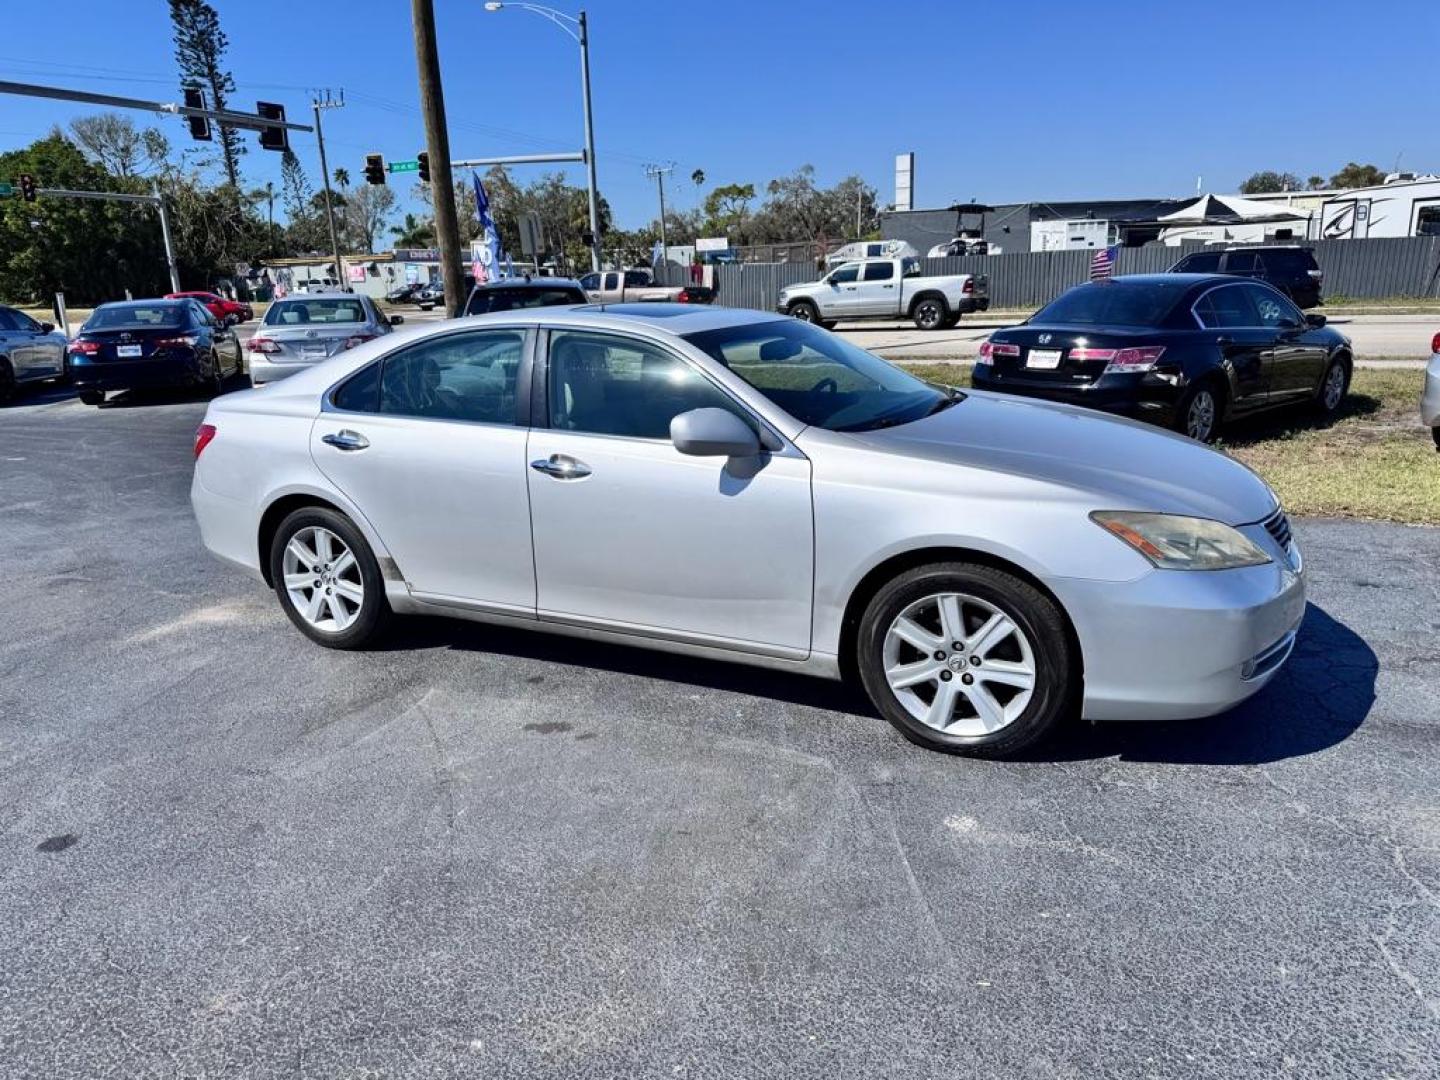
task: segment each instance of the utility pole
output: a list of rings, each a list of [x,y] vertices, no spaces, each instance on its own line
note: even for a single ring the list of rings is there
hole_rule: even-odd
[[[332,97],[331,93],[327,88],[322,98],[318,93],[312,101],[322,177],[326,213],[332,250],[335,262],[335,272],[339,286],[343,289],[348,288],[333,210],[329,171],[326,158],[321,120],[321,112],[325,109],[340,108],[344,106],[343,89],[338,100]]]
[[[583,8],[578,15],[578,29],[582,68],[582,90],[585,131],[585,150],[588,174],[588,208],[592,239],[591,251],[592,271],[599,271],[601,267],[601,251],[602,241],[598,212],[597,184],[591,99],[587,16]]]
[[[452,318],[458,315],[467,298],[463,294],[463,271],[447,129],[436,36],[433,0],[412,0],[412,21],[422,108],[426,131],[426,142],[431,174],[431,191],[438,245],[440,249],[447,315]]]
[[[647,165],[645,169],[647,176],[656,180],[658,189],[660,214],[660,229],[662,253],[662,266],[668,259],[668,245],[663,181],[666,174],[674,171],[675,165],[672,161],[666,165]]]
[[[267,181],[266,186],[268,209],[268,240],[271,256],[273,257],[276,249],[275,240],[273,208],[274,210],[274,186],[273,181]]]

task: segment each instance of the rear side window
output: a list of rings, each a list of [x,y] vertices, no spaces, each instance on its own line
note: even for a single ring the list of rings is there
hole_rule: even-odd
[[[1211,290],[1196,304],[1195,311],[1203,326],[1207,328],[1234,328],[1255,327],[1261,324],[1250,295],[1250,290],[1239,285]]]
[[[1272,272],[1280,271],[1293,276],[1303,275],[1305,271],[1316,266],[1313,256],[1307,251],[1297,249],[1295,250],[1278,250],[1265,252],[1263,257],[1265,267]]]
[[[891,280],[894,276],[894,263],[888,262],[867,263],[864,268],[863,280],[870,281]]]
[[[1063,294],[1032,317],[1031,322],[1037,324],[1056,324],[1154,327],[1163,323],[1180,297],[1190,286],[1185,284],[1161,282],[1129,283],[1111,281],[1078,286]]]
[[[517,417],[516,387],[524,346],[524,332],[517,330],[493,330],[445,335],[416,345],[385,358],[380,387],[380,411],[388,414],[500,424],[515,424]]]
[[[624,275],[624,283],[626,287],[645,287],[651,284],[649,277],[645,273],[637,271],[627,271]]]
[[[1233,251],[1227,254],[1226,267],[1226,272],[1233,274],[1242,274],[1263,272],[1266,267],[1258,252],[1248,251]]]

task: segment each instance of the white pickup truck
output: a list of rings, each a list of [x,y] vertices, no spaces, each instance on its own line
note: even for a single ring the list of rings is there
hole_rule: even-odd
[[[953,327],[962,314],[989,309],[988,278],[984,275],[921,276],[920,260],[911,257],[852,261],[839,266],[817,282],[788,286],[780,292],[777,307],[779,311],[829,328],[841,320],[911,318],[920,329],[931,330]]]

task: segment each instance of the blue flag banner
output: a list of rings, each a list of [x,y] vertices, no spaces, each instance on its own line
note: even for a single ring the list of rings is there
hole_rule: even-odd
[[[472,171],[472,181],[480,233],[477,264],[474,268],[474,275],[477,283],[498,279],[501,272],[502,251],[497,227],[491,214],[489,200],[478,174]]]

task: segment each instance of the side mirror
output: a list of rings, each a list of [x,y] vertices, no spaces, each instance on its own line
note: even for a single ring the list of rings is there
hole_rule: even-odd
[[[40,323],[40,332],[46,334],[54,332],[56,326],[52,323],[47,321]]]
[[[388,317],[389,326],[390,325],[394,326],[403,324],[404,320],[404,315],[394,314]]]
[[[670,426],[672,443],[680,453],[692,456],[718,456],[739,458],[752,457],[760,453],[761,448],[760,439],[752,428],[733,413],[721,408],[707,407],[688,411],[673,417]]]
[[[1305,314],[1305,321],[1307,325],[1312,328],[1319,328],[1327,325],[1327,315],[1317,313]]]

